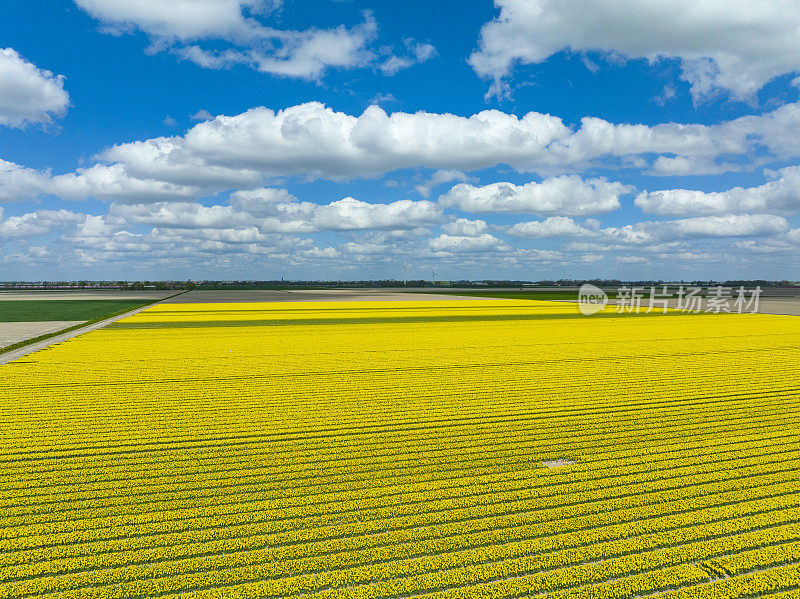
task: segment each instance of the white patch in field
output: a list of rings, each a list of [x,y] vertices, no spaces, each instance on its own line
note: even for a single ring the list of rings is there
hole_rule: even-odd
[[[542,465],[548,468],[554,468],[572,465],[576,463],[574,460],[564,459],[556,459],[552,460],[541,461]]]

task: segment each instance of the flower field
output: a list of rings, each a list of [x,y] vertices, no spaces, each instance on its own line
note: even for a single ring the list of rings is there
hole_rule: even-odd
[[[185,304],[159,304],[126,319],[0,367],[0,598],[234,597],[251,599],[302,595],[309,598],[494,597],[800,597],[800,317],[750,314],[579,315],[576,304],[511,300],[453,301]]]

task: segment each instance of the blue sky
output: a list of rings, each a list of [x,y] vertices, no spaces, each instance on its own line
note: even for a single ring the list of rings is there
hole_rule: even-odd
[[[402,278],[405,264],[409,277],[455,279],[596,277],[685,279],[800,278],[800,143],[800,57],[799,6],[792,2],[767,3],[757,15],[744,0],[649,2],[641,0],[499,0],[493,2],[369,3],[352,1],[176,0],[82,0],[42,3],[7,0],[0,5],[0,279],[317,278]]]

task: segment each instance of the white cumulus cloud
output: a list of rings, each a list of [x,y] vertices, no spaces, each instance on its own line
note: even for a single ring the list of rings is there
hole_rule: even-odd
[[[49,171],[39,171],[0,159],[0,202],[22,201],[38,197],[49,184],[51,176]]]
[[[232,193],[230,205],[205,206],[194,202],[174,202],[127,205],[118,203],[112,204],[110,214],[136,224],[183,229],[253,229],[263,233],[310,233],[324,231],[393,230],[408,230],[438,223],[443,219],[440,208],[434,202],[402,200],[386,204],[364,202],[350,197],[324,204],[300,201],[283,189],[265,188]]]
[[[441,169],[470,170],[500,163],[533,163],[546,156],[546,145],[569,134],[569,129],[557,118],[535,113],[519,118],[496,111],[485,111],[468,118],[448,114],[395,112],[391,116],[378,106],[370,106],[358,117],[335,111],[316,101],[276,111],[261,107],[233,116],[218,116],[213,120],[196,125],[183,137],[159,138],[115,146],[101,155],[104,159],[129,165],[135,170],[150,173],[158,172],[160,177],[175,177],[179,173],[196,172],[201,164],[223,168],[254,168],[266,175],[286,175],[295,174],[331,178],[371,176],[402,168],[424,167]],[[196,165],[187,170],[187,162]]]
[[[455,181],[470,181],[472,178],[464,172],[452,169],[445,170],[437,170],[424,182],[415,186],[416,191],[426,198],[430,196],[432,189],[438,186]]]
[[[76,4],[96,19],[102,22],[111,31],[118,34],[137,28],[152,36],[160,38],[173,38],[183,41],[210,38],[242,40],[260,37],[262,27],[252,18],[247,16],[246,12],[257,14],[267,7],[263,0],[173,0],[169,2],[154,0],[75,0]]]
[[[765,214],[749,214],[741,215],[729,214],[720,216],[707,216],[667,221],[657,221],[641,222],[620,227],[603,228],[600,233],[610,242],[625,244],[647,244],[687,239],[733,237],[758,237],[786,233],[790,228],[788,221],[780,216]]]
[[[505,242],[487,233],[474,236],[473,235],[463,236],[443,234],[430,240],[430,248],[436,252],[453,253],[474,253],[508,251],[511,249]]]
[[[547,179],[539,183],[533,182],[520,185],[505,182],[495,183],[479,187],[468,184],[458,184],[438,199],[443,207],[451,207],[475,213],[518,213],[546,215],[582,216],[607,213],[620,207],[619,196],[632,191],[630,187],[600,178],[585,180],[575,174]]]
[[[366,66],[379,60],[379,56],[371,47],[379,28],[369,12],[365,12],[363,22],[351,27],[311,28],[304,30],[279,29],[265,25],[263,19],[279,8],[280,2],[263,0],[178,0],[167,3],[160,0],[75,0],[78,6],[100,22],[105,31],[118,36],[138,29],[150,36],[150,51],[168,50],[205,68],[217,69],[243,64],[261,72],[284,77],[318,80],[331,68],[346,69]],[[385,55],[376,66],[386,74],[394,74],[399,70],[424,61],[436,54],[432,45],[406,40],[406,56]]]
[[[281,40],[282,44],[278,50],[270,52],[252,50],[245,55],[248,59],[242,62],[251,62],[258,71],[280,76],[319,80],[328,68],[353,68],[367,65],[375,56],[367,47],[377,34],[377,25],[369,15],[363,24],[349,28],[342,26],[327,30],[315,29],[293,32],[282,32],[274,37]]]
[[[635,204],[645,212],[663,215],[710,215],[734,212],[748,212],[767,211],[794,212],[800,210],[800,166],[793,166],[774,171],[766,170],[769,181],[763,185],[749,188],[737,187],[720,192],[704,192],[696,190],[674,189],[640,193],[635,200]]]
[[[574,175],[552,178],[552,173],[577,172],[592,167],[616,168],[626,167],[659,174],[681,174],[741,168],[741,157],[766,162],[800,156],[795,132],[800,126],[800,104],[792,103],[763,115],[742,117],[713,126],[669,123],[655,126],[616,124],[592,117],[584,118],[577,130],[566,126],[558,117],[532,112],[521,117],[491,109],[468,117],[442,113],[388,113],[373,105],[357,116],[335,111],[318,102],[311,102],[275,111],[260,106],[234,116],[221,115],[193,126],[184,136],[161,137],[113,146],[96,157],[102,162],[75,172],[51,177],[74,196],[76,187],[96,188],[99,197],[144,202],[150,192],[152,201],[192,199],[225,191],[255,188],[269,183],[269,178],[293,176],[339,180],[377,176],[400,169],[414,168],[438,171],[419,186],[424,195],[442,181],[469,177],[469,172],[506,164],[520,172],[536,172],[548,177],[544,182],[519,185],[501,182],[482,187],[463,185],[447,196],[447,202],[472,204],[488,211],[512,211],[553,216],[577,216],[616,209],[619,195],[630,191],[626,186],[598,178],[583,180]],[[0,197],[22,196],[26,188],[51,174],[6,164],[0,168]],[[679,172],[659,172],[663,160],[683,160]],[[738,165],[724,163],[736,155]]]
[[[210,120],[214,118],[212,114],[208,110],[204,109],[200,109],[194,114],[190,118],[196,121],[205,121]]]
[[[0,49],[0,125],[12,127],[22,127],[29,123],[51,123],[52,119],[63,116],[69,104],[69,94],[63,89],[64,77],[42,69],[27,61],[12,48]]]
[[[442,226],[442,230],[446,235],[454,237],[477,237],[483,234],[489,228],[485,220],[472,220],[463,218],[459,218]]]
[[[52,210],[39,210],[19,216],[12,216],[2,219],[2,213],[0,213],[0,238],[27,237],[46,234],[57,229],[61,229],[76,225],[86,220],[86,215],[74,213],[63,209],[58,211]]]
[[[597,236],[599,231],[594,227],[581,226],[571,218],[562,216],[555,216],[549,217],[541,221],[533,221],[517,223],[507,230],[508,234],[521,237],[536,238]]]
[[[133,203],[183,200],[197,197],[204,194],[201,187],[141,178],[131,177],[123,165],[115,164],[109,166],[97,165],[71,173],[52,177],[41,191],[53,194],[65,199],[82,200],[91,197],[102,200],[113,201],[124,201]]]
[[[789,228],[788,222],[784,217],[766,214],[754,214],[750,215],[729,215],[691,218],[664,222],[660,226],[667,231],[667,235],[674,235],[681,238],[708,237],[764,236],[786,232]]]
[[[200,186],[201,179],[238,188],[253,187],[254,177],[298,175],[334,179],[376,176],[402,168],[424,168],[465,173],[506,163],[519,171],[547,174],[582,171],[591,166],[614,168],[627,165],[665,175],[741,169],[741,164],[729,165],[724,159],[730,156],[748,157],[758,151],[766,159],[800,156],[794,133],[800,125],[800,104],[789,104],[763,115],[743,117],[716,125],[666,123],[654,126],[611,123],[595,117],[585,117],[577,130],[570,129],[558,117],[532,112],[520,117],[492,109],[467,117],[443,113],[388,113],[374,104],[358,116],[337,112],[315,101],[275,111],[260,106],[234,116],[222,115],[194,126],[183,136],[162,137],[114,146],[100,156],[106,161],[124,163],[132,176]],[[422,185],[425,193],[435,181]],[[248,183],[236,183],[237,178],[247,179]]]
[[[107,166],[98,164],[85,169],[78,169],[76,172],[53,176],[48,170],[39,171],[9,162],[0,160],[0,201],[10,202],[37,199],[42,196],[52,194],[68,200],[81,200],[91,197],[103,200],[137,202],[177,201],[196,198],[203,195],[203,188],[150,179],[131,177],[123,165],[115,164]]]
[[[669,2],[655,2],[648,0],[594,0],[590,3],[580,0],[494,0],[500,12],[497,18],[482,27],[478,48],[469,59],[477,74],[494,80],[493,92],[502,93],[504,82],[516,63],[527,64],[541,63],[560,51],[582,52],[593,51],[623,59],[671,59],[680,61],[683,79],[689,82],[695,100],[701,99],[719,90],[728,90],[735,98],[747,100],[774,77],[800,71],[800,5],[793,1],[771,0],[756,5],[746,0],[673,0]]]
[[[436,56],[437,52],[435,47],[428,43],[420,43],[408,38],[405,42],[407,50],[407,56],[391,56],[379,65],[379,69],[386,75],[393,75],[402,70],[426,61]]]
[[[441,218],[440,208],[432,202],[422,201],[401,200],[387,204],[372,204],[348,197],[341,200],[316,208],[314,212],[313,221],[316,227],[322,230],[388,229],[400,229],[413,228],[438,222]]]

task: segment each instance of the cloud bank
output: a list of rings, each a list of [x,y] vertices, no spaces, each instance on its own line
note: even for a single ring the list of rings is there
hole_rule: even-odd
[[[748,188],[737,187],[720,192],[704,192],[696,190],[674,189],[640,193],[635,200],[635,204],[645,212],[662,215],[709,215],[736,212],[776,211],[786,213],[800,211],[800,167],[794,166],[773,171],[769,170],[764,171],[770,181],[760,186]]]

